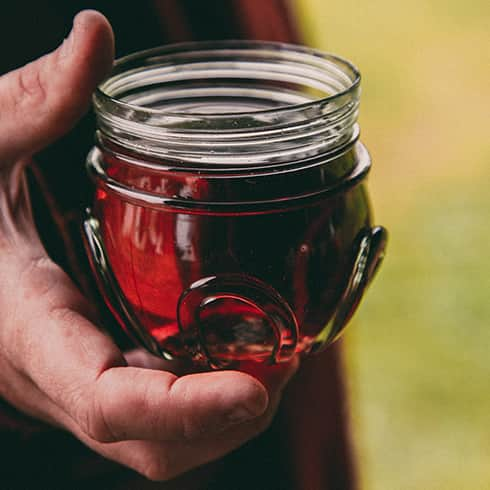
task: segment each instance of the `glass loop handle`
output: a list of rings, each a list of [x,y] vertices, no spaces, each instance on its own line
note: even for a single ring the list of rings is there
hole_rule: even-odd
[[[360,232],[356,241],[353,265],[347,284],[346,288],[339,305],[332,319],[317,337],[311,351],[316,352],[321,350],[337,339],[357,309],[367,287],[373,279],[384,257],[388,236],[387,230],[381,226],[377,226],[372,228],[365,228]]]
[[[195,360],[202,360],[214,367],[223,367],[241,359],[255,359],[276,363],[290,360],[295,353],[298,341],[298,326],[296,318],[288,303],[274,288],[255,277],[240,273],[228,273],[203,278],[195,282],[181,295],[177,310],[178,323],[184,343]],[[217,312],[214,319],[215,324],[213,329],[213,320],[209,321],[208,310]]]
[[[153,354],[168,359],[172,359],[171,355],[161,349],[156,341],[140,324],[133,311],[131,306],[125,298],[112,269],[109,262],[100,231],[100,223],[92,214],[90,209],[86,209],[86,218],[83,223],[83,236],[84,242],[91,268],[94,273],[99,290],[111,312],[135,344],[140,345]]]

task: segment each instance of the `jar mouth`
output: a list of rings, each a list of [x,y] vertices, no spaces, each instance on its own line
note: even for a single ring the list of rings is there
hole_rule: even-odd
[[[340,57],[302,46],[271,42],[251,41],[216,41],[174,44],[135,53],[117,60],[110,76],[95,90],[94,103],[98,126],[104,138],[125,148],[160,158],[213,165],[227,165],[232,157],[234,165],[249,165],[271,163],[312,156],[337,147],[352,138],[357,120],[360,88],[360,73],[354,65]]]
[[[257,57],[270,56],[273,61],[291,62],[318,70],[318,75],[330,76],[335,70],[340,77],[337,91],[320,96],[311,101],[294,103],[280,107],[243,111],[240,116],[275,113],[279,113],[311,107],[317,104],[325,104],[356,90],[360,84],[361,76],[356,66],[342,57],[304,46],[275,42],[251,41],[236,41],[183,42],[141,51],[120,58],[115,61],[111,75],[95,89],[96,104],[115,104],[123,108],[140,113],[157,114],[192,119],[198,116],[204,117],[223,118],[236,115],[236,111],[222,112],[191,110],[187,112],[157,109],[121,100],[121,93],[124,88],[124,82],[134,83],[134,76],[146,68],[170,63],[179,64],[201,58],[217,56],[224,58],[242,56]]]

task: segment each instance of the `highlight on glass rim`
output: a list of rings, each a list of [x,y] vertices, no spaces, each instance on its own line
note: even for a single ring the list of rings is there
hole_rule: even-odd
[[[420,1],[401,4],[296,0],[253,0],[106,2],[27,2],[7,2],[2,10],[4,49],[0,57],[0,436],[2,489],[69,488],[196,490],[280,490],[476,489],[490,486],[487,428],[490,424],[488,380],[490,262],[487,258],[489,209],[488,63],[482,63],[482,46],[488,45],[489,2]]]

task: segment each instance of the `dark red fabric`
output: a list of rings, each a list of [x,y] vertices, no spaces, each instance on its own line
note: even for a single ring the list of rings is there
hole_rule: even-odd
[[[266,433],[220,461],[165,484],[147,482],[133,472],[94,454],[69,434],[26,417],[0,399],[0,488],[74,488],[133,489],[156,488],[190,490],[198,488],[232,490],[351,490],[355,488],[355,476],[349,449],[339,351],[337,345],[322,355],[306,361],[297,377],[292,381],[285,394],[281,409],[272,426]],[[0,57],[0,75],[52,50],[67,35],[74,15],[83,8],[96,8],[106,15],[113,26],[117,42],[117,56],[169,42],[196,39],[245,38],[297,41],[298,36],[285,0],[215,0],[211,1],[177,0],[140,0],[136,2],[67,0],[28,1],[2,4],[0,43],[4,48]],[[35,164],[29,172],[34,215],[44,243],[51,257],[69,273],[83,291],[94,301],[99,301],[82,247],[79,229],[82,209],[92,201],[92,187],[85,173],[83,161],[93,142],[94,126],[93,116],[89,113],[65,138],[35,156]],[[119,344],[127,346],[125,337],[118,337]]]

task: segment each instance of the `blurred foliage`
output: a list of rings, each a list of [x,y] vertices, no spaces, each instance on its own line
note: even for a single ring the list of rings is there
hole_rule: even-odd
[[[360,455],[362,490],[474,490],[490,488],[490,142],[488,135],[490,119],[490,66],[489,33],[490,5],[489,1],[415,0],[408,2],[344,0],[339,2],[320,0],[300,0],[291,2],[301,20],[305,40],[313,46],[341,55],[359,65],[363,76],[361,124],[363,139],[372,154],[374,164],[369,183],[377,222],[386,226],[391,234],[387,258],[346,337],[354,441]]]

